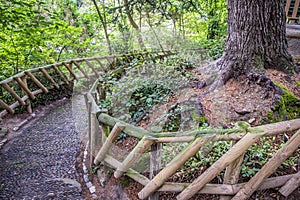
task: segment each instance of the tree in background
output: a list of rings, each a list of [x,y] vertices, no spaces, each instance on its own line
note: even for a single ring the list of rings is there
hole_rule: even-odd
[[[102,14],[98,5],[96,1],[97,0],[92,0],[93,3],[95,7],[99,18],[103,28],[104,33],[108,48],[109,52],[109,54],[112,54],[111,42],[110,41],[107,28],[107,23],[105,15],[105,10],[103,11],[104,15]],[[102,3],[104,4],[104,0]],[[103,5],[102,7],[104,7]]]
[[[87,26],[90,19],[84,17],[79,13],[80,5],[75,1],[57,1],[17,0],[5,0],[0,2],[0,11],[1,15],[0,22],[0,70],[1,68],[0,80],[4,79],[18,72],[38,65],[42,65],[50,63],[54,63],[62,59],[88,55],[93,48],[92,41],[94,38],[94,30]]]
[[[227,31],[228,35],[226,44],[225,53],[218,63],[221,71],[219,79],[223,82],[225,82],[232,77],[237,77],[241,75],[247,75],[254,73],[263,74],[266,69],[275,69],[291,73],[297,71],[297,69],[293,62],[291,55],[288,53],[287,48],[285,18],[284,6],[283,1],[268,1],[260,0],[250,1],[228,0],[228,26]]]
[[[264,76],[265,69],[274,69],[290,73],[298,72],[298,67],[293,62],[292,58],[287,49],[285,12],[283,1],[266,1],[262,0],[248,1],[229,0],[228,3],[227,38],[225,51],[223,55],[216,64],[218,69],[216,79],[207,91],[199,98],[201,98],[216,88],[223,85],[231,78],[237,78],[245,74],[251,81],[258,81],[265,86],[268,90],[272,89],[276,92],[280,92],[273,82],[269,78]],[[204,86],[213,82],[209,78],[204,85]]]

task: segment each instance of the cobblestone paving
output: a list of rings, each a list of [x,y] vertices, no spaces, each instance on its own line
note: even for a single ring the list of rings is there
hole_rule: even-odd
[[[62,105],[57,107],[36,121],[29,127],[23,130],[22,133],[5,145],[6,147],[0,150],[0,199],[60,199],[83,199],[80,193],[81,187],[78,181],[78,175],[75,168],[75,162],[80,150],[80,137],[78,131],[76,131],[72,113],[72,104],[69,99]]]

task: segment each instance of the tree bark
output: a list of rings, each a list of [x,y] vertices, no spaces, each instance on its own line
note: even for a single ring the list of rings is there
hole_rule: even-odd
[[[107,25],[105,20],[101,13],[96,1],[94,0],[92,0],[93,3],[96,9],[98,15],[103,27],[106,40],[108,47],[109,52],[110,56],[112,54],[112,50],[110,41],[109,36],[107,30]]]
[[[135,21],[134,22],[133,16],[132,16],[130,11],[129,4],[128,0],[124,0],[124,5],[127,16],[132,27],[137,31],[138,35],[137,34],[139,45],[142,50],[146,48],[145,47],[142,37],[141,32],[141,27],[139,27]]]
[[[290,73],[297,71],[297,69],[293,62],[291,55],[288,53],[287,49],[285,17],[284,5],[282,0],[269,1],[261,0],[246,1],[232,0],[228,0],[228,25],[227,29],[228,35],[225,51],[223,56],[218,63],[218,65],[221,71],[221,77],[225,83],[230,77],[237,77],[241,75],[246,75],[250,73],[254,73],[263,74],[265,69],[271,68]]]

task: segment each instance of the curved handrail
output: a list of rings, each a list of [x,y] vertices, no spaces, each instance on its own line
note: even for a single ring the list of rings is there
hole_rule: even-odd
[[[0,101],[0,119],[8,114],[14,114],[17,107],[21,105],[27,107],[27,111],[31,114],[32,110],[30,101],[35,99],[37,95],[48,92],[53,89],[60,89],[64,85],[68,85],[75,80],[84,79],[89,79],[93,77],[98,77],[102,74],[110,70],[115,69],[120,65],[125,65],[132,62],[133,58],[141,57],[141,59],[152,56],[165,56],[171,54],[171,51],[157,52],[147,52],[115,55],[98,57],[78,58],[67,61],[27,70],[19,73],[0,82],[1,89],[0,92],[1,96]],[[8,95],[8,98],[4,97]]]

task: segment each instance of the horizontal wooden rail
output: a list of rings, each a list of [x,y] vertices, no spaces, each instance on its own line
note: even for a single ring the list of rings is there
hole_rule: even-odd
[[[226,184],[206,184],[202,189],[198,191],[198,194],[204,194],[227,195],[234,195],[238,193],[238,191],[247,183],[240,183],[232,185]],[[285,185],[288,181],[293,179],[294,177],[298,176],[298,172],[297,174],[293,174],[275,177],[265,179],[257,189],[258,190],[264,190],[273,188],[277,188]],[[157,191],[164,192],[181,192],[192,183],[183,183],[165,182]],[[136,171],[130,168],[124,173],[129,177],[144,186],[148,184],[150,181],[148,178]],[[115,169],[122,164],[120,162],[109,155],[107,155],[104,160],[107,165],[114,169]]]
[[[99,122],[108,125],[112,127],[117,123],[123,124],[125,128],[123,131],[129,135],[142,139],[141,138],[145,136],[149,136],[148,140],[149,139],[156,141],[154,142],[163,143],[190,142],[194,140],[196,137],[200,136],[211,137],[213,141],[230,141],[239,140],[245,136],[245,130],[240,128],[232,129],[221,129],[201,130],[197,130],[181,132],[168,132],[154,133],[132,125],[110,116],[104,113],[100,113],[98,117]],[[293,119],[295,120],[284,121],[271,124],[263,125],[251,128],[247,131],[255,132],[257,130],[264,131],[266,136],[272,136],[277,135],[283,132],[294,131],[300,129],[300,119]],[[96,88],[96,85],[92,86]]]

